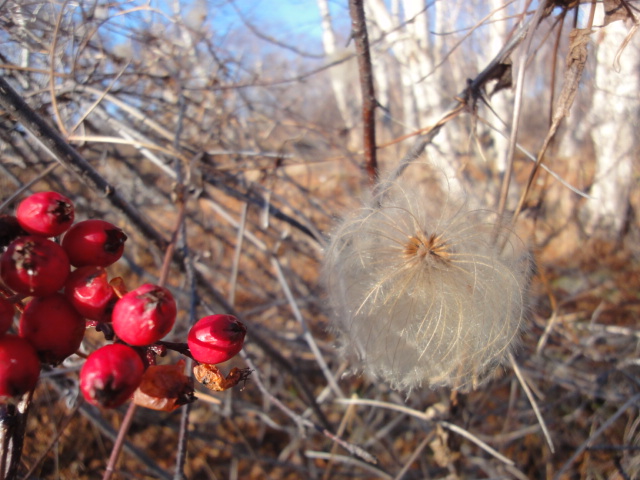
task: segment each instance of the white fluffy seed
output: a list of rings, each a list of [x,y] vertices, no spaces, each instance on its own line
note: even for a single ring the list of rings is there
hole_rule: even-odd
[[[405,173],[405,177],[381,183],[377,188],[377,194],[362,208],[342,221],[333,236],[325,256],[323,278],[334,313],[333,325],[341,352],[368,376],[387,382],[394,389],[406,391],[421,387],[450,387],[463,390],[473,389],[489,378],[517,345],[526,309],[526,294],[530,273],[530,258],[519,239],[491,211],[467,209],[463,202],[454,202],[445,195],[431,193]]]

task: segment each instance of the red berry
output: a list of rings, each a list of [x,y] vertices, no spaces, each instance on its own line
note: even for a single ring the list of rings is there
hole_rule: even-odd
[[[144,365],[138,353],[132,348],[122,344],[110,344],[102,347],[90,354],[80,372],[80,387],[84,397],[90,404],[106,408],[114,408],[120,405],[130,398],[141,382],[144,371]]]
[[[85,266],[77,269],[70,274],[65,284],[65,294],[77,311],[83,316],[88,319],[98,321],[109,321],[111,312],[118,298],[108,280],[106,271],[104,267],[94,266]]]
[[[40,236],[25,236],[17,239],[11,243],[0,259],[0,275],[7,286],[20,294],[36,296],[47,295],[61,289],[69,273],[70,267],[68,257],[62,248],[52,241]]]
[[[6,333],[9,329],[13,323],[14,311],[14,305],[3,297],[0,297],[0,337]]]
[[[62,242],[62,246],[66,252],[72,265],[78,267],[91,265],[107,267],[117,261],[122,255],[127,237],[121,229],[108,222],[101,220],[87,220],[74,224],[65,235]]]
[[[35,298],[28,303],[21,316],[19,326],[19,336],[29,341],[34,347],[42,361],[46,363],[57,364],[78,350],[83,339],[85,330],[85,321],[68,300],[59,292],[48,296]]]
[[[205,317],[196,322],[190,330],[188,336],[188,346],[194,359],[201,363],[210,364],[216,364],[221,363],[235,356],[242,348],[246,332],[246,326],[235,317],[231,315],[218,314]]]
[[[0,252],[3,252],[17,237],[29,235],[20,225],[16,217],[9,215],[0,215]]]
[[[16,212],[16,216],[21,226],[29,233],[49,237],[59,235],[68,230],[72,224],[74,219],[74,207],[72,202],[66,197],[56,192],[50,191],[36,193],[24,199],[18,206]]]
[[[153,344],[169,333],[175,322],[177,311],[175,300],[169,291],[165,288],[150,284],[145,284],[128,293],[118,300],[113,310],[112,317],[113,329],[118,337],[131,345],[142,346]]]
[[[7,334],[0,338],[0,402],[5,397],[19,396],[33,389],[37,382],[40,370],[40,364],[37,354],[31,345],[25,340],[14,335]]]

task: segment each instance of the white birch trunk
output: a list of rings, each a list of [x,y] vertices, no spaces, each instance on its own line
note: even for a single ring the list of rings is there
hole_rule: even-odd
[[[608,236],[619,236],[624,228],[629,209],[629,198],[633,181],[633,169],[638,157],[640,117],[640,38],[637,34],[625,49],[617,62],[615,57],[629,32],[629,25],[617,20],[603,28],[600,34],[601,38],[597,47],[597,63],[595,69],[595,90],[591,115],[592,128],[591,133],[596,155],[596,171],[593,185],[590,192],[594,199],[587,202],[582,212],[586,230],[589,234],[602,233]],[[594,25],[602,24],[602,10]]]
[[[354,93],[350,93],[350,83],[358,84],[357,78],[351,78],[348,74],[348,67],[342,65],[342,69],[334,67],[329,70],[329,76],[337,107],[347,130],[351,130],[356,123],[356,119],[354,109],[349,99],[353,97]],[[324,51],[329,61],[333,61],[340,60],[341,56],[348,55],[346,52],[338,48],[336,36],[332,25],[329,7],[327,0],[317,0],[317,4],[321,15],[322,35],[322,40]]]
[[[503,89],[490,98],[489,102],[496,115],[488,114],[492,124],[502,132],[508,132],[513,106],[514,95],[512,89]],[[482,64],[478,64],[479,71],[485,68],[505,45],[509,31],[509,24],[507,19],[497,21],[488,26],[486,54],[482,56]],[[509,142],[508,137],[492,129],[489,133],[493,143],[492,161],[494,170],[502,174],[506,169],[508,146]],[[492,18],[498,19],[507,17],[508,13],[506,9],[500,9],[504,4],[504,0],[489,0],[488,8],[495,12]]]

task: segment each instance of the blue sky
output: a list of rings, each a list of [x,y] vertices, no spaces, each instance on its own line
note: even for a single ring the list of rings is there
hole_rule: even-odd
[[[264,33],[284,43],[292,43],[297,47],[318,54],[322,54],[321,37],[321,22],[316,0],[235,0],[234,4],[237,9],[241,11],[245,18],[255,26],[261,28]],[[226,0],[208,0],[209,22],[215,27],[223,30],[246,29],[232,5]],[[349,29],[347,1],[329,1],[335,27],[341,30]],[[187,10],[194,0],[181,0]],[[304,46],[296,43],[304,40]]]

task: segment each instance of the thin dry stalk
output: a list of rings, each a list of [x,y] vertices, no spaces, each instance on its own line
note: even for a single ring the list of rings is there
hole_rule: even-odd
[[[377,103],[375,96],[371,59],[365,16],[363,0],[349,0],[349,7],[352,29],[351,35],[355,42],[359,69],[360,85],[362,97],[363,139],[365,164],[370,183],[374,184],[378,176],[378,169],[376,139],[375,114]]]

